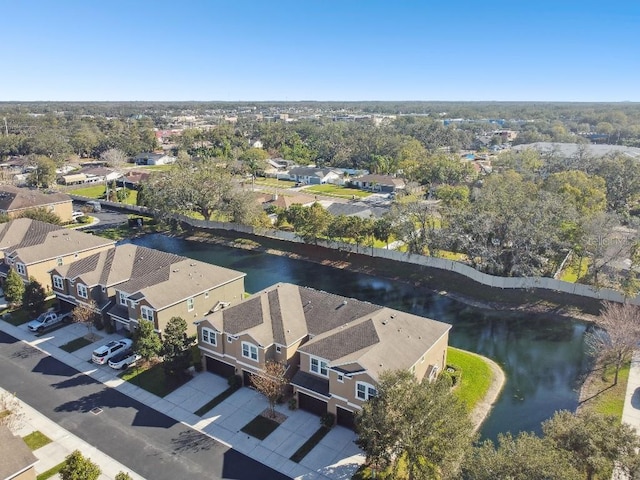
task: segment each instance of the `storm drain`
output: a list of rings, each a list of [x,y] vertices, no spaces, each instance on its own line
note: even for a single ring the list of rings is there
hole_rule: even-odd
[[[90,412],[95,415],[98,415],[104,411],[101,408],[97,407],[94,408],[90,410]]]

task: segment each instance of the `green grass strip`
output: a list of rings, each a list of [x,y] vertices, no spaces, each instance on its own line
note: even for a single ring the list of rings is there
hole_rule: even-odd
[[[39,431],[35,431],[22,438],[24,441],[31,450],[34,451],[52,442],[52,440],[45,435]]]
[[[269,436],[280,424],[274,420],[259,415],[241,429],[241,431],[258,439],[263,440]]]
[[[60,472],[61,470],[65,465],[66,461],[64,461],[46,471],[40,474],[36,477],[36,480],[46,480],[52,477]]]
[[[330,429],[324,426],[321,426],[290,458],[290,460],[298,463],[326,436]]]
[[[200,417],[229,397],[239,389],[234,387],[230,387],[215,397],[210,401],[201,407],[197,411],[193,412]]]
[[[59,347],[66,352],[71,353],[92,343],[94,343],[84,337],[79,337]]]

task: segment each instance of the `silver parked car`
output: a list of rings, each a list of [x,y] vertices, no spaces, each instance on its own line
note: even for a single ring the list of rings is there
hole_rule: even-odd
[[[131,339],[124,339],[111,341],[111,342],[98,348],[92,352],[92,361],[97,364],[104,364],[115,355],[123,351],[129,350],[133,343]]]

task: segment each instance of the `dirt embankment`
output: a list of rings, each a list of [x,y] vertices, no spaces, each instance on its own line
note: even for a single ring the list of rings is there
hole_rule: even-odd
[[[600,302],[594,299],[541,289],[526,290],[518,289],[502,289],[485,286],[457,273],[423,266],[375,257],[362,253],[358,254],[301,243],[286,242],[268,238],[226,231],[205,232],[195,231],[185,235],[185,239],[222,244],[238,248],[263,251],[268,253],[316,263],[341,269],[345,269],[404,282],[412,285],[417,288],[424,288],[472,306],[508,313],[525,311],[562,317],[581,318],[591,322],[600,309]]]

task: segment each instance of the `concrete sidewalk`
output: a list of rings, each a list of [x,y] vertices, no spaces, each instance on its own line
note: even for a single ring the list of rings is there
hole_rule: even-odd
[[[625,401],[623,410],[622,421],[635,428],[640,436],[640,351],[636,351],[633,356],[631,363],[625,397]]]
[[[103,331],[96,332],[101,338],[95,342],[71,353],[64,352],[60,347],[72,340],[87,335],[86,327],[79,324],[72,324],[38,337],[29,332],[25,324],[17,327],[0,320],[0,329],[13,336],[45,352],[68,365],[174,419],[185,424],[290,477],[304,479],[333,480],[349,478],[364,461],[364,453],[353,443],[356,437],[353,431],[338,426],[334,427],[314,449],[298,464],[288,459],[320,426],[319,417],[300,410],[291,411],[285,406],[277,406],[277,410],[287,417],[286,421],[262,442],[239,431],[268,406],[263,396],[248,388],[242,388],[201,417],[193,413],[228,388],[226,379],[207,372],[198,373],[189,382],[162,398],[148,392],[118,377],[118,372],[105,365],[99,366],[90,362],[91,353],[96,347],[114,339],[123,338],[118,334],[107,334]],[[104,472],[111,472],[115,467],[108,469],[99,464]],[[114,474],[125,468],[118,466]],[[75,448],[72,441],[69,453]],[[65,436],[61,443],[65,445]]]

